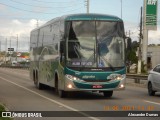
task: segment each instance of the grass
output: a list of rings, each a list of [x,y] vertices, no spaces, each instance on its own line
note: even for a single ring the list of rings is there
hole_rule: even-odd
[[[1,115],[0,116],[2,116],[1,112],[4,111],[2,112],[6,111],[3,105],[0,104],[0,113]],[[14,120],[11,118],[7,117],[3,118],[5,117],[0,117],[0,120]]]
[[[3,107],[0,103],[0,111],[5,111],[4,105]]]

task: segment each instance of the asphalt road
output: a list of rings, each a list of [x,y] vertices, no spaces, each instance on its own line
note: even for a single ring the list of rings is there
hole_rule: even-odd
[[[98,93],[84,92],[76,92],[72,94],[69,98],[59,98],[55,93],[53,89],[39,90],[34,86],[33,82],[29,78],[29,72],[26,70],[18,69],[0,68],[0,103],[5,104],[10,111],[64,111],[60,113],[62,117],[55,117],[37,118],[13,118],[16,120],[54,120],[58,119],[63,120],[63,119],[72,120],[70,119],[79,120],[142,120],[159,120],[160,117],[104,117],[96,116],[92,117],[89,113],[82,112],[85,111],[94,111],[95,115],[97,111],[106,111],[107,114],[111,114],[107,112],[112,110],[115,115],[117,113],[114,111],[126,111],[128,110],[132,112],[137,111],[160,111],[160,98],[160,93],[158,93],[152,97],[148,96],[146,88],[137,87],[133,86],[126,86],[126,90],[122,91],[114,91],[112,98],[105,98],[102,94]],[[77,113],[82,115],[86,117],[63,117],[65,114],[69,114],[65,111],[79,111]],[[57,114],[59,113],[54,113]]]

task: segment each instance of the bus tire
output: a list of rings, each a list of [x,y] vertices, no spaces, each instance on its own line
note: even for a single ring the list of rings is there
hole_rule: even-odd
[[[55,89],[56,95],[57,93],[60,98],[65,98],[67,95],[66,96],[67,92],[63,90],[60,90],[59,85],[59,79],[57,74],[55,74]]]
[[[43,90],[45,87],[43,84],[38,81],[36,85],[36,86],[39,90]]]
[[[38,87],[39,90],[43,90],[45,87],[45,85],[39,82],[38,76],[38,72],[36,72],[34,80],[34,83],[37,89]]]
[[[113,91],[103,91],[104,98],[105,97],[109,97],[107,98],[112,97],[113,93]]]
[[[32,78],[34,82],[35,86],[36,84],[36,74],[34,69],[33,74],[33,78]]]

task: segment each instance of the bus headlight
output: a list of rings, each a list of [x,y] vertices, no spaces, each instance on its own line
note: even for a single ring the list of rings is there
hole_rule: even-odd
[[[65,74],[66,78],[72,81],[81,82],[85,82],[77,77],[67,74],[66,75]]]
[[[122,80],[124,78],[123,75],[117,75],[119,76],[115,77],[115,80]]]

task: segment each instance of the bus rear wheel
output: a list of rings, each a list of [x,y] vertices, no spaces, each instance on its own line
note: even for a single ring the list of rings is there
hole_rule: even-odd
[[[37,84],[35,84],[38,89],[41,90],[45,89],[45,85],[41,83],[40,84],[38,80],[36,83]]]
[[[113,91],[103,91],[104,98],[105,97],[112,97],[113,93]]]
[[[38,77],[38,73],[34,75],[34,83],[37,89],[38,88],[39,90],[43,90],[45,87],[45,85],[39,82]]]

